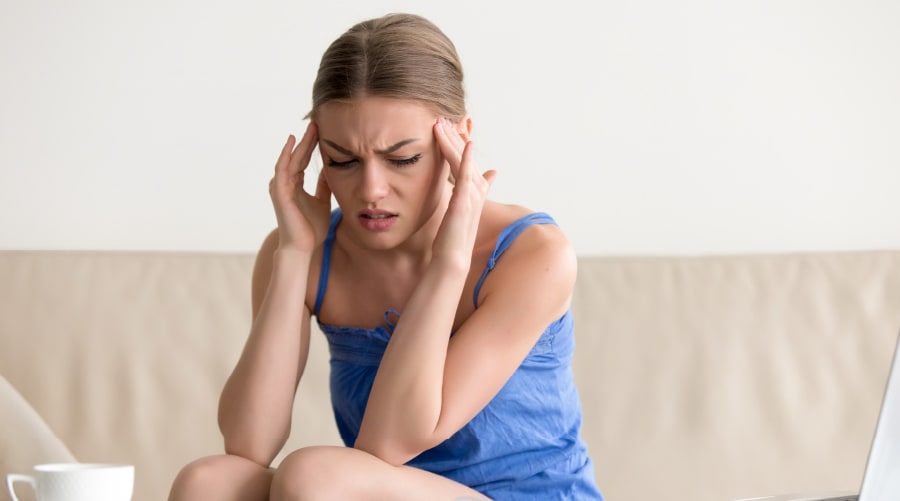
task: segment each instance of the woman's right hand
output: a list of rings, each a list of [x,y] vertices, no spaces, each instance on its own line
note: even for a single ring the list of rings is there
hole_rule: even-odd
[[[315,123],[311,121],[299,143],[294,149],[295,137],[290,135],[276,163],[274,176],[270,182],[269,189],[277,220],[280,249],[292,249],[310,252],[325,239],[328,229],[331,206],[331,192],[323,175],[319,174],[315,196],[304,191],[304,175],[312,154],[318,142],[317,129]]]

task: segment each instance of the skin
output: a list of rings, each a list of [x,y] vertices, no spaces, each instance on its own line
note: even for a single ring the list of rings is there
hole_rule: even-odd
[[[471,118],[452,124],[422,102],[365,96],[348,102],[330,102],[321,106],[298,144],[290,136],[276,164],[269,190],[279,226],[265,239],[257,258],[253,281],[253,324],[245,347],[220,399],[219,425],[225,440],[225,455],[204,458],[184,468],[174,483],[170,500],[203,498],[230,499],[455,499],[462,496],[484,499],[477,492],[443,477],[403,465],[418,454],[444,441],[473,418],[494,396],[522,362],[545,328],[569,308],[576,273],[574,252],[562,232],[553,225],[532,225],[515,240],[482,285],[477,310],[472,303],[474,287],[503,227],[532,211],[486,199],[496,172],[481,173],[472,157]],[[309,447],[290,453],[275,471],[268,467],[289,436],[294,394],[308,356],[310,314],[314,305],[332,194],[344,213],[334,244],[327,293],[319,315],[323,323],[371,328],[382,323],[383,312],[392,307],[402,312],[377,373],[355,447]],[[316,146],[324,164],[314,195],[303,191],[303,177]]]

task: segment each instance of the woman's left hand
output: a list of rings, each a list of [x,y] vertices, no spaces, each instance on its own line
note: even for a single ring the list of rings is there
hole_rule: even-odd
[[[464,140],[451,121],[441,116],[434,126],[434,134],[443,155],[450,165],[450,170],[455,182],[450,202],[433,245],[434,257],[469,268],[483,206],[496,173],[493,169],[481,174],[472,156],[472,142]]]

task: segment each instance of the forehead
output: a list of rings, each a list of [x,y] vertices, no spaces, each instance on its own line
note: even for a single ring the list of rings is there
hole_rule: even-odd
[[[344,131],[352,131],[356,133],[391,130],[403,131],[408,129],[419,130],[423,127],[431,127],[439,116],[432,107],[420,101],[385,97],[367,96],[345,101],[332,101],[322,104],[315,113],[315,120],[322,135]]]

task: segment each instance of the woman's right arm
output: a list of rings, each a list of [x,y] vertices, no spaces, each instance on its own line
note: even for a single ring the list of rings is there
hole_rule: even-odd
[[[299,144],[294,148],[294,137],[290,136],[279,157],[269,189],[279,227],[264,240],[255,262],[252,281],[252,308],[253,320],[249,336],[238,362],[226,383],[219,401],[218,423],[224,438],[226,454],[242,456],[267,468],[289,437],[294,396],[306,363],[308,353],[310,312],[305,303],[311,256],[324,239],[328,229],[331,194],[324,177],[320,176],[315,195],[307,194],[303,188],[304,173],[318,141],[315,124],[311,122]]]
[[[278,249],[278,232],[272,232],[259,251],[253,272],[252,293],[253,325],[238,363],[227,381],[220,398],[218,423],[224,438],[226,453],[245,457],[267,468],[289,436],[294,395],[306,362],[309,343],[309,311],[304,305],[310,254],[290,249]]]

